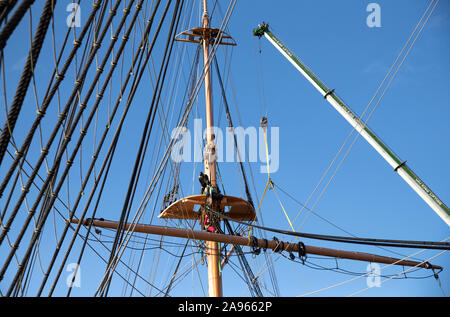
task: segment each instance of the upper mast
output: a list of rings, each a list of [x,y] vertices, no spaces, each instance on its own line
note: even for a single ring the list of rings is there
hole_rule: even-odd
[[[202,19],[203,25],[203,58],[205,73],[204,85],[205,89],[205,99],[206,129],[207,143],[204,152],[204,167],[205,173],[208,177],[210,182],[211,190],[217,192],[216,169],[215,150],[215,145],[213,129],[213,115],[211,89],[211,80],[209,62],[210,55],[209,52],[209,45],[211,38],[209,26],[209,15],[207,11],[207,0],[203,1],[204,10]],[[208,269],[208,275],[209,295],[212,297],[221,297],[223,293],[222,290],[222,278],[220,270],[220,251],[218,242],[210,241],[206,241]],[[210,207],[215,210],[216,205]],[[211,204],[215,204],[213,199]]]
[[[203,30],[204,31],[202,44],[203,48],[203,58],[205,74],[204,82],[205,94],[205,103],[206,125],[207,128],[206,133],[207,142],[205,150],[204,161],[204,166],[205,172],[208,177],[212,187],[217,187],[216,174],[216,163],[214,159],[215,149],[215,145],[213,127],[213,111],[212,107],[211,84],[210,65],[209,61],[210,55],[209,49],[211,37],[209,26],[209,15],[207,11],[207,0],[203,0],[204,9],[202,18]]]

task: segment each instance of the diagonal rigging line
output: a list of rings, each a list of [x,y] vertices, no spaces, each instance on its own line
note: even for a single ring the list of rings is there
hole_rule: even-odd
[[[137,271],[133,271],[136,277],[137,277],[142,281],[154,287],[161,292],[163,290],[159,290],[156,286],[152,284],[143,277]],[[99,253],[97,249],[92,246],[88,241],[87,244],[91,249],[103,262],[107,263],[106,259],[103,258]],[[127,283],[135,290],[138,291],[141,295],[146,296],[143,294],[132,285],[129,282],[126,278],[122,277],[122,275],[121,274],[117,272],[118,276],[120,277]],[[108,247],[95,235],[94,236],[94,237],[105,249],[109,251]],[[132,271],[132,268],[131,268],[125,263],[121,260],[119,261],[128,269]],[[76,233],[84,240],[88,240],[87,236],[85,237],[79,233]],[[70,227],[73,231],[74,230],[71,225]]]
[[[159,98],[169,63],[174,41],[172,38],[173,34],[176,30],[180,16],[181,16],[183,1],[180,9],[180,1],[178,0],[175,6],[171,26],[169,31],[160,71],[148,114],[142,134],[141,141],[136,158],[132,174],[130,180],[119,223],[119,228],[116,233],[115,240],[111,250],[111,253],[107,269],[101,283],[101,290],[100,295],[105,296],[108,292],[112,274],[115,273],[110,271],[111,265],[115,256],[117,244],[124,242],[123,233],[120,229],[127,220],[131,209],[132,196],[134,196],[134,189],[137,184],[141,170],[142,158],[146,151],[149,137],[152,129],[155,111],[155,105],[158,106],[158,103],[155,103],[157,96]],[[170,0],[166,5],[160,25],[162,25],[162,22],[170,6]],[[145,70],[143,66],[139,73],[138,78],[139,82]],[[146,65],[150,55],[147,55],[144,65]]]
[[[351,236],[356,237],[355,235],[346,230],[320,215],[315,211],[311,210],[312,215],[313,214],[320,219],[324,221],[339,230]],[[308,210],[310,210],[310,209],[291,195],[288,193],[278,185],[274,183],[274,185],[295,202],[301,206]],[[404,256],[404,254],[379,246],[379,248],[386,251],[397,255]]]
[[[188,239],[187,239],[181,255],[177,264],[175,270],[167,287],[164,297],[167,297],[169,293],[175,278],[177,276],[179,267],[182,260],[184,256],[184,254],[190,240]]]
[[[375,98],[378,94],[381,88],[389,76],[406,48],[415,34],[416,34],[414,39],[410,45],[403,58],[388,82],[374,107],[365,121],[363,127],[365,126],[375,110],[378,106],[393,80],[410,52],[416,41],[434,10],[439,0],[435,2],[433,7],[428,14],[428,11],[433,3],[433,0],[432,0],[417,24],[407,41],[402,48],[396,59],[391,67],[364,111],[360,117],[361,120],[362,118]],[[299,227],[298,231],[300,230],[322,197],[328,186],[334,178],[339,169],[359,137],[358,133],[349,147],[327,183],[316,200],[313,206],[309,211],[307,215]],[[312,192],[305,203],[306,206],[320,184],[334,163],[355,130],[355,128],[353,128],[336,155]],[[422,21],[427,14],[428,15],[417,34],[416,32]],[[295,221],[303,210],[305,208],[302,207],[294,220]]]
[[[145,209],[146,207],[145,206],[146,204],[144,205],[144,207],[143,207]],[[155,201],[155,206],[156,206],[156,201]],[[175,177],[177,177],[176,175]],[[158,195],[159,195],[159,192]],[[165,171],[165,170],[164,170]],[[165,173],[165,172],[164,173]]]
[[[229,127],[233,128],[233,124],[228,104],[226,97],[225,91],[220,73],[219,67],[218,64],[217,59],[218,58],[214,57],[215,67],[216,65],[216,71],[219,82],[221,89],[223,100],[225,107]],[[235,134],[233,134],[234,139],[234,143],[236,150],[240,167],[241,172],[244,180],[245,188],[247,199],[252,206],[253,206],[253,199],[252,199],[248,185],[247,179],[242,161],[241,155],[239,149],[239,148]]]
[[[112,157],[110,157],[104,179],[103,179],[96,203],[93,211],[92,216],[94,218],[97,211],[100,200],[107,178],[108,173],[112,162],[113,161]],[[86,244],[88,240],[90,232],[91,232],[92,222],[88,225],[86,237],[80,250],[75,271],[73,275],[73,279],[75,279],[76,273],[83,257]],[[72,290],[72,288],[69,288],[67,293],[67,297],[69,297]]]
[[[53,178],[53,175],[60,162],[65,149],[70,141],[70,138],[75,129],[75,127],[81,116],[81,114],[86,107],[87,101],[91,95],[102,69],[97,68],[96,78],[95,78],[84,101],[84,107],[78,113],[74,124],[65,137],[59,153],[53,164],[52,169],[48,172],[48,176],[42,188],[46,189]],[[9,265],[12,255],[14,255],[23,237],[31,219],[43,195],[43,190],[41,190],[38,195],[22,228],[11,251],[5,264],[0,272],[0,279],[2,279],[6,270]],[[102,41],[115,14],[115,11],[119,5],[120,0],[115,3],[115,8],[109,12],[109,16],[98,42],[94,42],[94,47],[89,57],[89,62],[83,71],[75,86],[79,86],[84,79],[88,70],[88,66],[93,59],[97,50],[98,50]],[[25,196],[39,168],[38,167],[33,170],[33,174],[27,182],[26,189],[21,195],[8,221],[2,231],[1,239],[3,239],[16,215]],[[58,192],[62,185],[70,167],[73,162],[73,156],[68,162],[66,169],[65,169],[55,192],[52,196],[52,201],[51,206],[56,197]],[[45,220],[50,210],[47,208],[43,219],[36,229],[30,241],[30,246],[33,244],[39,235]],[[104,58],[102,62],[102,67],[104,66],[113,47],[117,40],[112,39]],[[49,141],[51,143],[55,136],[58,129],[62,122],[62,117],[60,117],[51,137]],[[85,129],[79,132],[81,135],[74,152],[77,150],[83,138],[87,134]],[[73,91],[70,99],[66,106],[66,112],[70,106],[72,98],[75,96],[76,90]],[[41,155],[38,163],[39,167],[46,155]],[[24,261],[30,255],[30,247],[24,256]],[[21,270],[20,267],[15,277],[17,277]],[[48,144],[45,150],[48,151]],[[88,125],[87,123],[85,128],[86,130]],[[88,120],[92,118],[92,114]],[[123,15],[125,19],[126,14]]]
[[[141,143],[141,150],[143,145],[143,141],[145,144],[144,151],[142,155],[138,155],[136,159],[135,170],[139,164],[137,177],[139,178],[140,172],[142,168],[143,161],[150,137],[150,135],[158,106],[163,85],[168,67],[173,45],[172,32],[177,28],[179,19],[181,16],[181,10],[178,12],[179,8],[179,0],[176,5],[174,12],[171,29],[168,40],[167,39],[166,51],[164,55],[164,60],[166,59],[168,47],[170,43],[170,49],[167,60],[162,62],[161,67],[160,73],[156,84],[155,90],[152,101],[151,106],[143,134],[143,137]],[[116,232],[115,243],[114,241],[113,250],[116,248],[118,239],[123,239],[118,235],[123,233],[121,232]],[[132,202],[137,185],[137,179],[133,185],[134,187],[131,199],[129,200]],[[127,213],[126,217],[128,220],[128,216],[131,209],[131,203],[127,208]],[[177,25],[174,29],[174,22],[177,16],[178,13],[178,17]],[[149,127],[148,133],[144,131]],[[123,209],[122,215],[124,215],[125,208]],[[115,251],[111,251],[111,258],[114,252]],[[142,75],[145,67],[141,71]],[[161,83],[161,87],[159,87],[160,81]],[[129,186],[129,194],[131,188]]]
[[[165,166],[165,162],[167,161],[168,156],[167,156],[171,147],[173,144],[173,140],[176,139],[175,137],[174,139],[172,139],[171,143],[168,148],[161,163],[157,170],[156,174],[157,174],[158,174],[161,168],[161,166]],[[182,122],[185,122],[188,114],[191,107],[192,107],[192,103],[194,99],[195,98],[191,98],[190,103],[182,119]],[[144,196],[148,196],[148,193],[153,191],[151,191],[151,189],[153,186],[153,185],[150,185],[149,190],[148,190],[146,195]],[[198,86],[199,88],[198,83],[202,81],[200,79],[197,83],[197,88]],[[152,184],[156,177],[156,175],[155,174],[154,180],[153,178]],[[195,94],[192,95],[194,95],[199,92],[198,91],[198,89]],[[179,125],[180,128],[183,125]]]
[[[133,172],[131,176],[126,198],[125,199],[122,211],[121,222],[123,222],[122,217],[128,218],[128,217],[140,174],[143,162],[143,158],[145,155],[153,124],[153,121],[155,117],[156,110],[159,101],[156,101],[156,97],[159,100],[167,69],[169,62],[170,54],[166,61],[167,54],[167,50],[171,41],[171,32],[169,32],[169,37],[167,43],[161,69],[158,78],[148,114],[142,134],[141,143],[139,147],[134,166]],[[117,245],[117,241],[121,239],[122,232],[118,230],[118,235],[116,235],[115,242],[113,246],[113,252]],[[164,13],[164,17],[169,8],[170,2],[168,2]],[[144,66],[140,71],[139,76],[142,76],[145,70]],[[147,65],[147,58],[144,64]],[[174,20],[176,16],[174,13]],[[161,81],[161,76],[163,77]]]
[[[107,163],[111,159],[114,154],[116,144],[118,140],[124,120],[130,107],[132,98],[127,101],[125,109],[114,136],[107,154],[94,184],[86,206],[80,219],[84,219],[84,217],[90,204]],[[69,216],[69,220],[72,219],[80,201],[96,161],[111,126],[108,124],[105,129],[101,139],[97,147],[96,153],[93,155],[93,159],[90,165],[85,179]],[[123,94],[126,89],[134,67],[139,58],[139,65],[143,57],[144,49],[138,51],[134,57],[124,83],[115,104],[110,117],[110,121],[114,118],[119,105],[122,99]],[[110,74],[117,65],[134,24],[132,22],[125,35],[124,35],[122,44],[118,51],[114,60],[112,63],[113,67],[110,71]],[[147,43],[147,35],[149,34],[158,6],[156,4],[141,42],[140,47],[144,47],[145,43]],[[69,254],[67,253],[61,265],[57,276],[59,277],[63,269],[64,264]],[[148,54],[151,52],[156,40],[157,36],[153,38]],[[62,244],[64,236],[68,228],[68,223],[64,229],[63,236],[59,243]],[[76,236],[74,234],[68,250],[70,250],[75,240]],[[101,92],[105,89],[110,76],[109,75]],[[57,283],[53,283],[52,292]],[[53,257],[52,262],[55,260],[57,253]],[[77,225],[76,232],[81,228]]]
[[[106,260],[102,258],[95,248],[93,247],[88,243],[87,243],[90,248],[106,263]],[[137,275],[135,276],[138,277],[143,281],[147,283],[150,283],[138,274],[139,273],[133,272]],[[101,240],[99,240],[97,236],[94,236],[98,242],[100,242],[108,251],[108,249],[103,243]],[[62,218],[62,219],[66,219],[65,218],[60,211],[56,208],[56,210],[58,213]],[[127,282],[128,281],[119,274],[118,275]],[[7,151],[8,154],[12,157],[13,157],[12,154]],[[77,234],[84,239],[82,235],[78,233]],[[74,230],[76,230],[72,228],[69,223],[70,229]],[[39,188],[35,183],[34,185],[39,189]],[[61,202],[64,206],[64,202],[62,201]],[[123,263],[121,264],[125,265],[127,264]],[[60,247],[61,246],[57,247],[59,249]],[[36,295],[39,296],[40,296],[40,294]],[[64,207],[67,208],[67,206]],[[142,292],[141,295],[143,295]]]
[[[95,182],[86,206],[80,219],[83,219],[86,213],[92,199],[95,193],[96,188],[102,175],[107,162],[114,153],[115,146],[119,137],[124,120],[131,104],[131,99],[129,99],[125,108],[123,114],[116,131],[105,159]],[[139,50],[134,58],[126,79],[115,105],[111,115],[111,119],[115,116],[118,106],[122,99],[122,95],[126,88],[136,62],[140,56],[139,64],[140,64],[144,50]],[[82,186],[82,190],[86,186],[90,173],[92,170],[99,153],[110,127],[110,125],[108,125],[105,130],[97,149],[96,153],[89,169],[88,175],[85,180]],[[149,21],[145,34],[142,39],[141,46],[143,46],[147,41],[147,35],[148,35],[158,6],[155,6],[152,17]],[[80,191],[73,209],[69,217],[71,220],[82,195],[82,191]],[[61,265],[57,276],[59,276],[63,270],[64,264],[68,256],[66,252],[66,256]],[[155,36],[147,54],[150,54],[156,40]],[[70,244],[69,251],[73,244],[76,236],[74,235]],[[118,55],[113,65],[117,65]],[[56,280],[53,285],[52,290],[56,287]],[[77,232],[81,226],[77,226],[76,230]],[[59,243],[63,243],[62,239]],[[67,231],[67,225],[65,229]]]
[[[51,101],[64,77],[66,72],[70,65],[78,49],[81,45],[82,41],[94,18],[102,0],[98,0],[98,2],[93,5],[93,9],[78,38],[73,44],[74,46],[69,55],[61,71],[56,74],[56,81],[50,91],[47,91],[46,95],[40,109],[37,111],[37,115],[19,151],[16,152],[16,156],[12,164],[2,182],[0,186],[0,197],[2,196],[3,192],[7,185],[9,180],[13,174],[22,157],[25,157],[35,132],[46,113],[46,111],[49,106]],[[37,170],[39,169],[43,159],[45,158],[56,134],[69,109],[70,105],[68,105],[61,114],[55,131],[53,131],[51,138],[44,149],[42,149],[42,154],[35,168]],[[76,92],[79,85],[78,82],[72,93],[73,94],[72,99]],[[33,172],[30,178],[33,180],[37,172]],[[0,245],[1,243],[1,237],[0,239]]]
[[[249,286],[249,289],[251,293],[256,295],[262,298],[263,295],[260,289],[258,281],[256,280],[252,271],[239,245],[234,245],[235,248],[238,255],[239,262],[241,266],[246,272],[244,276],[246,281]],[[220,73],[220,70],[218,64],[216,56],[214,60],[216,68],[216,72],[218,77],[222,93],[223,101],[225,106],[228,123],[229,127],[233,128],[233,125],[226,97],[225,91]],[[247,180],[242,162],[238,145],[236,135],[234,135],[234,143],[237,153],[241,170],[244,180],[247,199],[253,207],[253,202],[251,196],[248,186]],[[225,220],[225,224],[230,233],[230,234],[234,234],[233,230],[231,226],[227,220]],[[218,168],[219,177],[221,178],[220,174],[220,170]],[[250,279],[250,281],[247,280]]]
[[[156,154],[156,157],[159,157],[160,152],[163,142],[167,147],[167,138],[170,136],[167,125],[168,124],[166,115],[164,109],[161,108],[163,104],[161,100],[159,99],[160,106],[157,108],[160,121],[160,125],[162,129],[162,135],[159,143],[158,150],[152,154],[152,156]],[[179,169],[180,165],[174,167],[171,163],[171,174],[170,179],[173,179],[176,184],[177,180],[179,181]],[[177,52],[179,60],[178,62],[180,66],[184,58],[184,54],[183,54],[185,46],[183,48],[177,47]],[[140,255],[137,269],[139,272],[143,259],[145,247],[143,247]],[[175,83],[171,88],[171,96],[169,100],[166,104],[172,104],[170,99],[174,97],[175,89],[179,88]],[[177,72],[172,70],[173,74],[172,75],[176,83],[181,77],[181,72]],[[157,205],[158,199],[156,197],[151,218],[152,220]],[[155,66],[152,58],[153,73],[156,79],[157,76]],[[199,47],[196,52],[197,52],[195,60],[198,62]],[[158,198],[163,185],[160,181],[160,187],[158,193]],[[150,77],[152,73],[148,64],[147,65],[148,71]],[[192,14],[193,4],[191,1],[191,10],[188,11]],[[144,244],[146,244],[148,238],[146,235]],[[191,16],[188,14],[183,16],[185,20],[187,16]],[[136,276],[135,276],[133,284],[134,285],[136,281]],[[130,293],[131,297],[133,293],[133,288]],[[167,182],[167,187],[170,186],[169,182]],[[154,84],[152,80],[153,88],[154,90]],[[173,69],[176,70],[177,66]],[[192,69],[196,69],[194,66]],[[184,101],[180,104],[184,104]],[[179,111],[179,117],[181,114]],[[151,158],[150,161],[154,161]],[[166,188],[166,191],[170,189]],[[139,27],[141,28],[140,22]],[[162,119],[161,116],[161,111],[162,113]],[[180,190],[182,191],[181,185]]]
[[[58,87],[60,83],[64,78],[65,74],[73,59],[85,35],[91,24],[99,6],[94,4],[93,9],[84,26],[77,41],[76,39],[73,44],[74,46],[63,67],[59,73],[57,67],[62,56],[70,33],[70,28],[67,32],[54,70],[46,92],[44,96],[44,100],[41,107],[37,112],[37,116],[25,139],[23,144],[20,149],[21,150],[16,149],[16,156],[13,160],[13,162],[9,169],[0,186],[0,198],[2,195],[4,190],[21,159],[25,158],[27,154],[28,148],[35,132],[38,127],[40,128],[40,121],[45,115],[48,107],[56,91],[59,93]],[[56,78],[56,82],[52,87],[53,79]]]

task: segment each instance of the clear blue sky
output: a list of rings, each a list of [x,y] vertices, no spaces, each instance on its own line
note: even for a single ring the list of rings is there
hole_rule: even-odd
[[[234,49],[226,48],[226,56],[231,59],[230,74],[227,81],[227,93],[235,125],[259,127],[260,117],[267,114],[269,126],[280,128],[280,169],[272,175],[273,182],[304,204],[351,130],[350,126],[267,40],[252,37],[252,29],[263,21],[268,22],[273,32],[321,79],[341,97],[356,114],[361,114],[370,100],[428,5],[430,1],[377,1],[381,9],[381,27],[369,28],[366,23],[368,1],[238,1],[226,31],[239,43]],[[380,104],[367,125],[446,203],[450,204],[450,166],[447,161],[450,154],[450,98],[447,93],[450,82],[450,4],[441,0]],[[330,224],[304,210],[294,225],[297,230],[307,216],[301,232],[337,235],[351,234],[362,237],[394,239],[440,241],[449,237],[449,228],[363,139],[358,139],[313,211],[334,224]],[[105,190],[105,197],[97,216],[117,220],[120,213],[148,105],[151,99],[152,85],[147,73],[135,99],[136,106],[127,121],[127,132],[121,139],[111,178]],[[277,255],[272,256],[281,296],[300,296],[338,284],[343,284],[315,293],[311,296],[348,296],[368,287],[364,277],[350,281],[354,276],[308,268]],[[434,278],[414,279],[431,273],[425,269],[407,275],[407,279],[382,281],[382,286],[361,292],[360,296],[450,296],[450,255],[447,253],[429,262],[445,267],[440,277],[444,295]],[[17,80],[28,48],[28,26],[24,24],[5,52],[8,63],[7,78]],[[105,267],[89,250],[82,264],[82,287],[73,290],[73,296],[92,296]],[[264,198],[261,211],[265,226],[289,230],[289,224],[272,190]],[[420,250],[412,249],[390,249],[400,255],[374,247],[304,240],[305,244],[373,253],[395,257],[408,256]],[[199,269],[185,278],[186,282],[174,288],[174,296],[203,296],[205,291],[196,281],[193,289],[191,280],[202,278],[203,287],[207,287],[206,266],[200,264]],[[220,168],[227,195],[244,196],[235,163],[221,163]],[[248,289],[229,265],[224,270],[224,296],[249,296]],[[202,164],[185,163],[182,168],[181,186],[185,195],[199,193],[199,186],[196,178]],[[311,262],[328,267],[338,267],[349,271],[366,273],[367,263],[310,257]],[[40,97],[44,94],[53,62],[52,50],[47,47],[37,68],[43,72],[37,84]],[[261,162],[251,163],[255,186],[251,183],[253,200],[261,199],[268,175],[259,173]],[[263,269],[262,283],[270,288],[269,274],[262,255],[257,258],[247,255],[256,273]],[[227,125],[220,98],[220,89],[215,84],[214,113],[222,128]],[[301,207],[279,190],[278,194],[291,220],[298,214]],[[154,162],[150,157],[133,206],[137,207],[151,175]],[[164,251],[159,260],[161,276],[170,276],[176,262]],[[61,37],[65,32],[65,6],[69,1],[57,5],[56,34]],[[147,251],[140,273],[146,277],[157,261],[158,251]],[[34,117],[35,106],[33,96],[28,93],[27,110],[20,116],[25,121]],[[203,117],[202,93],[190,119]],[[121,296],[124,284],[118,278],[111,291],[112,295]],[[64,271],[56,294],[64,296],[67,290],[64,281],[68,273]],[[182,72],[185,77],[195,48],[188,45],[188,59]],[[424,260],[435,255],[441,251],[426,251],[413,258]],[[382,274],[390,275],[400,273],[404,267],[383,269]],[[70,177],[74,188],[79,185],[79,172],[77,168]],[[165,41],[165,36],[155,52],[155,69]],[[328,177],[307,205],[312,208]],[[88,161],[92,142],[90,137],[83,153]],[[173,102],[179,110],[184,87]],[[128,261],[139,261],[130,251],[123,257]],[[54,244],[51,225],[45,242]],[[19,140],[27,130],[18,126],[16,133]],[[223,14],[229,1],[219,1]],[[62,97],[72,88],[69,82],[62,91]],[[81,15],[83,24],[88,15],[89,6]],[[167,280],[158,278],[154,284],[163,286]],[[68,262],[75,262],[79,252],[74,252]],[[138,280],[139,289],[148,290],[146,284]],[[219,28],[220,12],[212,22]],[[39,19],[39,8],[33,12],[33,19]],[[156,153],[156,145],[152,145],[149,156]],[[297,241],[289,237],[276,236],[282,240]],[[164,225],[163,221],[153,219],[153,224]],[[185,244],[181,239],[167,239],[175,242]],[[153,136],[155,140],[161,136],[156,131]],[[192,187],[193,167],[196,175]],[[146,213],[144,223],[151,217]],[[173,249],[179,254],[183,248]],[[224,59],[221,51],[217,57]],[[128,274],[122,266],[121,273]],[[14,91],[14,83],[8,89]]]

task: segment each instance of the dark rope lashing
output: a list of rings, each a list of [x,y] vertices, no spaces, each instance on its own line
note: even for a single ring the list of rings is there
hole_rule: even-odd
[[[303,265],[304,265],[305,262],[307,257],[306,252],[306,248],[303,242],[298,242],[298,256],[300,260],[301,260]]]
[[[261,248],[258,247],[258,241],[254,236],[250,236],[250,245],[252,248],[252,253],[256,255],[259,255],[261,251]]]

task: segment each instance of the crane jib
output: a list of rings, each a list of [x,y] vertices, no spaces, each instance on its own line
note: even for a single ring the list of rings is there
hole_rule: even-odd
[[[330,90],[270,31],[269,30],[268,24],[264,23],[253,31],[254,35],[259,37],[263,36],[278,49],[295,68],[301,72],[304,76],[322,95],[353,127],[391,166],[430,207],[450,226],[450,210],[414,172],[406,165],[406,161],[402,161],[367,126],[362,122],[358,116],[354,114],[334,92],[334,89]]]

